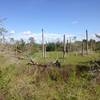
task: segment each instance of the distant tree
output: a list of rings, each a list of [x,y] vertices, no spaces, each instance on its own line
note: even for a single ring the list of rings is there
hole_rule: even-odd
[[[66,50],[67,54],[69,53],[69,42],[67,38]]]
[[[72,49],[74,50],[71,50],[76,52],[77,50],[77,44],[75,43],[77,38],[75,35],[72,39],[74,42],[72,43],[73,45]]]
[[[55,51],[55,43],[48,43],[46,47],[46,50],[49,51]]]
[[[23,50],[25,47],[25,42],[22,38],[20,41],[20,45]]]
[[[34,37],[29,37],[28,41],[29,39],[29,43],[27,43],[27,47],[26,48],[28,52],[29,50],[30,54],[32,54],[39,51],[41,47],[39,44],[35,43],[35,41]]]
[[[82,56],[84,56],[84,41],[82,41]]]
[[[63,59],[65,57],[66,51],[66,38],[64,33],[63,40]]]
[[[1,36],[5,34],[4,33],[8,32],[7,31],[5,28],[0,26],[0,34]]]
[[[100,52],[100,41],[97,41],[95,45],[96,45],[95,48],[95,50]]]
[[[22,38],[20,41],[16,41],[16,50],[17,52],[21,52],[25,51],[25,47],[26,45],[24,40]]]
[[[34,37],[30,37],[29,40],[29,42],[32,46],[35,42]]]
[[[1,38],[2,42],[6,41],[4,40],[5,38],[5,33],[7,33],[7,31],[3,24],[4,19],[0,19],[0,36],[2,39]]]
[[[88,30],[86,30],[86,52],[88,56]]]
[[[14,38],[10,38],[10,43],[13,44],[14,44]]]
[[[100,38],[100,35],[96,34],[95,34],[97,38]]]
[[[95,45],[96,41],[94,39],[90,39],[89,44],[89,46],[92,52],[93,51],[95,50]]]
[[[98,41],[97,40],[96,45],[95,47],[97,48],[95,48],[97,52],[98,50],[100,53],[100,41]],[[100,35],[96,34],[95,34],[98,39],[100,39]]]
[[[75,36],[74,35],[73,40],[75,40],[76,42],[77,37]]]
[[[56,45],[56,49],[55,47],[56,51],[62,51],[63,49],[63,42],[60,42],[60,40],[57,40]]]

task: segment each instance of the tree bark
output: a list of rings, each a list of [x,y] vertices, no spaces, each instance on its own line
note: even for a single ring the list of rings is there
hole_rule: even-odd
[[[82,41],[82,56],[84,56],[84,41]]]
[[[66,51],[66,45],[65,36],[64,34],[63,41],[63,59],[65,57]]]
[[[88,31],[86,29],[86,54],[88,54]]]
[[[43,28],[42,30],[42,57],[44,58],[45,57],[45,53],[44,42],[44,37]]]

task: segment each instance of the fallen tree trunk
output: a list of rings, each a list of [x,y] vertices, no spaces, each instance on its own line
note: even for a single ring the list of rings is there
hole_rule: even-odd
[[[51,62],[47,64],[42,64],[36,63],[35,60],[34,62],[32,58],[30,61],[30,62],[27,63],[27,65],[33,65],[41,67],[47,67],[54,66],[60,68],[61,66],[60,62],[57,60],[55,62]]]

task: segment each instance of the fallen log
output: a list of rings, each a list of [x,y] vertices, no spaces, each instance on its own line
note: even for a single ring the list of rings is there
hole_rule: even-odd
[[[33,61],[33,59],[31,59],[30,62],[27,63],[27,65],[33,65],[41,67],[47,67],[47,65],[45,64],[39,64]]]
[[[34,62],[32,58],[30,61],[30,62],[27,63],[27,65],[33,65],[41,67],[47,67],[54,66],[60,68],[61,66],[60,62],[57,60],[55,62],[51,62],[47,64],[42,64],[36,63],[35,60]]]

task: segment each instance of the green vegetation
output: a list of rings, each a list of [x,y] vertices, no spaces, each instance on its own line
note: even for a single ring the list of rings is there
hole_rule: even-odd
[[[42,54],[40,53],[34,53],[32,56],[33,60],[39,63],[47,64],[49,62],[55,61],[55,59],[57,59],[61,62],[61,66],[62,65],[60,69],[52,66],[53,67],[44,69],[40,67],[36,66],[27,65],[27,62],[29,62],[29,60],[21,60],[16,58],[10,50],[7,54],[5,50],[3,53],[1,51],[0,56],[0,99],[3,100],[99,100],[100,96],[100,85],[96,82],[92,76],[92,73],[90,73],[86,70],[82,71],[78,70],[76,70],[77,66],[78,65],[82,64],[87,65],[88,62],[92,60],[93,62],[96,58],[98,60],[100,56],[98,53],[95,53],[88,56],[75,55],[74,53],[69,53],[71,54],[66,55],[65,59],[62,58],[62,52],[47,52],[47,58],[45,59],[42,58]],[[78,71],[81,72],[77,74]],[[30,56],[29,54],[28,59]]]
[[[55,61],[57,58],[62,64],[66,65],[67,64],[77,65],[78,64],[87,62],[97,60],[95,59],[99,59],[100,55],[99,57],[99,53],[94,53],[90,55],[86,56],[88,55],[86,55],[82,57],[81,55],[77,54],[77,55],[74,53],[72,53],[66,54],[65,58],[63,60],[63,53],[61,52],[47,52],[47,56],[46,59],[43,59],[42,57],[42,53],[41,52],[39,53],[34,53],[32,56],[34,60],[39,62],[42,63],[47,63],[51,61]]]
[[[97,41],[90,39],[88,42],[88,31],[87,34],[87,40],[77,41],[71,42],[71,38],[69,43],[68,39],[66,44],[65,41],[65,37],[64,39],[64,43],[59,41],[55,43],[39,44],[35,43],[33,36],[29,38],[29,42],[26,43],[23,39],[16,41],[12,38],[10,39],[10,43],[6,43],[5,41],[5,37],[4,33],[6,32],[5,28],[4,28],[0,26],[0,33],[1,37],[0,48],[0,100],[100,100],[100,41],[95,42]],[[45,53],[45,57],[43,59],[43,54],[41,53]],[[45,52],[40,52],[43,50]]]

